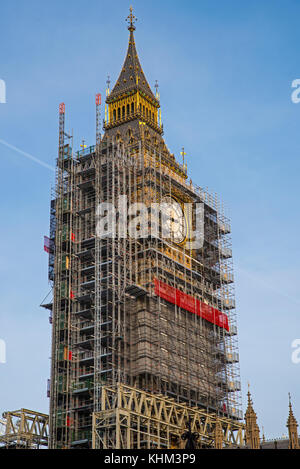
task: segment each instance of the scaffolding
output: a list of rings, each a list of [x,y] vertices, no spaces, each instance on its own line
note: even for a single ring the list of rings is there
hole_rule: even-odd
[[[162,393],[190,406],[197,406],[237,420],[242,418],[240,395],[239,364],[231,253],[229,220],[225,217],[217,200],[202,189],[186,181],[185,168],[179,166],[179,174],[167,166],[163,154],[145,140],[130,145],[107,140],[82,150],[72,157],[71,149],[62,139],[58,163],[56,193],[55,279],[53,311],[53,365],[51,385],[51,435],[53,447],[91,446],[91,413],[101,411],[101,393],[103,385],[122,383],[153,393]],[[158,235],[154,237],[150,235],[134,239],[119,232],[108,238],[97,236],[97,228],[100,218],[97,214],[97,208],[102,201],[109,202],[120,213],[126,213],[131,203],[143,202],[147,207],[169,195],[188,203],[202,203],[204,208],[204,246],[196,252],[174,244]],[[203,318],[165,300],[155,292],[155,279],[225,313],[229,322],[229,330],[208,322]],[[120,195],[127,195],[127,205],[120,208]]]
[[[0,436],[4,435],[6,430],[6,420],[1,418],[0,419]]]
[[[4,424],[3,434],[0,432],[0,449],[40,449],[40,447],[48,447],[48,429],[49,419],[48,415],[25,409],[20,410],[7,412],[3,413],[4,420],[0,422]]]
[[[106,386],[102,387],[102,411],[93,414],[93,423],[92,432],[93,436],[92,445],[93,449],[181,449],[185,446],[182,437],[189,421],[190,431],[198,434],[197,449],[204,448],[233,449],[245,447],[245,428],[243,424],[224,417],[220,417],[213,413],[209,413],[202,409],[188,406],[177,402],[173,399],[160,395],[153,394],[124,385],[120,384],[114,387]]]
[[[73,187],[74,163],[72,150],[73,138],[65,132],[65,106],[62,102],[59,107],[59,139],[58,156],[56,168],[56,180],[54,197],[51,203],[50,226],[50,238],[55,247],[54,256],[54,262],[49,259],[49,280],[54,283],[53,294],[53,305],[45,305],[52,310],[52,339],[51,386],[50,393],[51,397],[50,404],[50,447],[53,441],[60,441],[59,447],[64,448],[69,447],[71,439],[70,424],[70,415],[71,395],[69,391],[76,371],[73,366],[72,341],[73,337],[72,320],[73,284],[75,280],[73,265],[74,250],[73,219]]]
[[[59,144],[54,195],[51,204],[50,238],[55,248],[49,259],[49,279],[53,284],[53,303],[44,306],[52,311],[52,352],[50,406],[50,448],[92,447],[92,415],[103,412],[103,391],[108,386],[114,390],[119,383],[153,395],[162,395],[177,403],[237,424],[241,418],[241,391],[230,228],[230,222],[218,197],[188,181],[186,164],[179,164],[163,142],[158,98],[153,95],[139,64],[133,34],[134,28],[131,17],[128,53],[119,79],[112,93],[107,89],[105,122],[103,138],[100,129],[101,94],[96,94],[96,145],[73,152],[73,137],[65,133],[65,106],[61,103],[59,111]],[[184,211],[184,227],[203,243],[195,248],[187,242],[164,236],[162,217],[152,221],[153,207],[164,201],[175,201]],[[104,216],[102,203],[108,204],[116,215],[115,222],[109,223],[105,237],[98,231]],[[146,208],[138,225],[139,236],[132,236],[130,229],[134,216],[132,209],[142,205]],[[203,231],[197,231],[196,212],[191,207],[201,206],[203,217]],[[160,293],[163,289],[173,293],[169,295]]]

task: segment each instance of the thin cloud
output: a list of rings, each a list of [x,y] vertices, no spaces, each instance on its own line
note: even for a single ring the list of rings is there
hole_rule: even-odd
[[[55,169],[53,166],[49,165],[41,160],[26,152],[16,147],[1,139],[0,138],[0,143],[13,150],[38,164],[40,164],[39,165],[51,170],[51,171],[55,171]]]

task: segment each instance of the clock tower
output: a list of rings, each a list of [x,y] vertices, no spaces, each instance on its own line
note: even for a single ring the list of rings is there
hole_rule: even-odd
[[[129,240],[128,245],[131,285],[127,285],[127,293],[132,293],[130,311],[124,312],[131,335],[128,339],[129,365],[125,380],[141,389],[165,394],[193,405],[203,406],[238,418],[240,414],[240,387],[234,306],[229,221],[224,217],[219,200],[188,180],[186,163],[180,164],[168,148],[163,137],[159,93],[153,93],[148,83],[137,53],[134,33],[136,19],[131,10],[128,19],[129,41],[127,53],[119,76],[112,90],[107,89],[103,145],[115,145],[121,153],[126,154],[134,168],[131,177],[127,176],[123,194],[127,195],[129,203],[143,203],[151,214],[153,205],[160,204],[161,213],[158,232],[154,236],[150,229],[136,240]],[[197,206],[201,208],[202,223],[200,231],[196,224]],[[135,298],[132,291],[136,288]]]
[[[106,93],[104,132],[102,139],[97,132],[96,145],[82,149],[74,155],[71,142],[65,143],[64,118],[65,106],[60,107],[60,136],[57,169],[56,196],[51,205],[51,238],[55,247],[50,271],[54,294],[53,303],[46,305],[53,313],[50,431],[51,447],[91,447],[92,415],[103,413],[102,426],[96,447],[119,448],[127,430],[113,424],[104,408],[113,403],[104,396],[121,386],[127,386],[131,393],[137,392],[160,396],[193,409],[206,410],[236,423],[241,417],[239,366],[229,222],[216,198],[188,180],[187,167],[176,160],[164,141],[158,90],[152,92],[140,63],[135,42],[135,18],[131,9],[128,19],[129,41],[127,53],[119,76],[112,90],[108,87]],[[131,447],[154,447],[154,440],[142,425],[139,432],[132,430]],[[98,231],[102,204],[110,206],[115,218],[105,236]]]

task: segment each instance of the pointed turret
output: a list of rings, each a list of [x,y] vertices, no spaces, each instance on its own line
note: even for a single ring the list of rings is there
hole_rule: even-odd
[[[121,72],[117,81],[109,97],[109,101],[125,92],[133,90],[138,90],[142,93],[145,93],[151,100],[156,101],[158,105],[159,103],[155,97],[147,81],[140,63],[136,48],[134,36],[135,27],[134,23],[136,19],[132,12],[132,8],[130,8],[130,14],[127,19],[129,22],[128,30],[130,31],[128,48],[124,63]]]
[[[161,119],[160,105],[158,89],[158,85],[156,81],[156,94],[154,95],[147,81],[139,60],[136,48],[134,35],[136,19],[130,7],[130,15],[127,17],[129,33],[129,40],[128,49],[122,69],[118,79],[110,93],[110,78],[106,93],[105,120],[104,126],[105,132],[103,139],[104,142],[113,142],[130,146],[132,152],[139,148],[140,143],[143,150],[151,148],[151,154],[159,154],[161,163],[167,167],[170,171],[175,171],[182,180],[186,180],[187,176],[187,170],[186,165],[181,165],[175,160],[175,156],[169,150],[163,138],[163,125]]]
[[[299,444],[298,429],[297,431],[298,424],[296,418],[295,418],[293,413],[290,395],[289,396],[289,414],[287,422],[287,426],[289,434],[289,448],[292,449],[299,449]]]
[[[259,432],[260,434],[259,428],[257,422],[257,416],[253,408],[253,403],[251,398],[250,389],[248,391],[248,404],[245,415],[245,421],[246,427],[245,432],[246,444],[248,448],[255,449],[260,449],[260,437]]]
[[[129,41],[127,53],[118,79],[111,92],[107,93],[106,101],[108,108],[106,115],[105,125],[106,135],[113,136],[118,140],[122,140],[130,143],[134,137],[140,138],[146,128],[141,129],[141,124],[147,126],[149,130],[147,134],[154,131],[157,136],[157,141],[161,141],[159,137],[163,134],[163,129],[159,117],[159,112],[160,104],[158,99],[153,93],[148,83],[140,63],[136,48],[134,35],[136,19],[132,12],[132,8],[130,8],[130,14],[127,19],[129,32]]]

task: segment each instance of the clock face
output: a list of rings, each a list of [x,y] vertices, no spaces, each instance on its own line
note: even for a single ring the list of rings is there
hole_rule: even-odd
[[[179,245],[184,243],[187,237],[187,224],[186,219],[183,208],[177,200],[170,196],[165,196],[162,200],[161,208],[162,216],[162,236],[169,239],[173,242]]]

